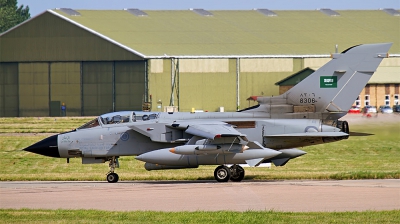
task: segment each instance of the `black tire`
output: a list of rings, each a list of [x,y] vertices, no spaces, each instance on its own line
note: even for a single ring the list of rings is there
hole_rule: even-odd
[[[231,174],[230,173],[230,169],[227,167],[223,165],[222,165],[220,166],[219,166],[215,169],[214,174],[215,179],[219,182],[227,182],[230,178]]]
[[[342,123],[342,127],[341,128],[342,132],[344,132],[348,134],[349,134],[349,125],[347,121],[343,121]]]
[[[237,165],[234,165],[230,167],[230,169],[231,175],[230,180],[234,182],[238,182],[242,181],[245,175],[245,171],[241,166]]]
[[[349,129],[349,125],[347,121],[343,121],[342,123],[342,127],[341,128],[342,132],[349,134],[350,134]],[[348,139],[349,137],[350,136],[346,136],[345,138],[344,136],[344,139]]]
[[[109,173],[107,176],[107,181],[110,183],[114,183],[118,182],[119,178],[118,174],[114,173]]]

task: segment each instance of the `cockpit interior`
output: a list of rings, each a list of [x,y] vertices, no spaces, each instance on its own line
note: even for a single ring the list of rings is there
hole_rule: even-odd
[[[76,129],[83,129],[113,125],[124,123],[135,122],[142,122],[156,119],[159,117],[159,113],[150,112],[136,111],[122,111],[118,112],[115,112],[104,114],[90,121],[78,128]]]

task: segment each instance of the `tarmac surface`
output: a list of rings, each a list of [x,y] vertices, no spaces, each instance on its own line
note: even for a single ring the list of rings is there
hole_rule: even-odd
[[[267,210],[300,212],[305,211],[354,211],[377,210],[400,210],[400,179],[384,179],[382,180],[355,180],[325,181],[251,181],[219,183],[212,181],[123,181],[118,183],[96,182],[88,181],[82,182],[70,181],[66,182],[56,181],[0,182],[0,208],[61,209],[91,209],[115,211],[210,211],[226,210],[231,211],[263,211]]]

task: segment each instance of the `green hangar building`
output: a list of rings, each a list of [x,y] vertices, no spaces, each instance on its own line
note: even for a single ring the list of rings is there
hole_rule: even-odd
[[[66,105],[67,116],[92,116],[113,111],[128,110],[149,110],[156,111],[169,110],[190,111],[194,110],[215,111],[235,111],[254,104],[246,99],[253,95],[279,95],[279,87],[274,84],[306,68],[317,69],[331,59],[329,53],[340,52],[352,46],[365,43],[392,42],[391,57],[384,60],[370,83],[387,89],[386,93],[395,100],[396,94],[398,100],[400,77],[400,13],[394,9],[336,11],[328,9],[301,11],[273,11],[265,9],[230,11],[209,11],[201,9],[155,11],[134,9],[114,10],[73,10],[66,7],[47,11],[5,32],[0,35],[0,117],[21,116],[60,116],[62,103]]]

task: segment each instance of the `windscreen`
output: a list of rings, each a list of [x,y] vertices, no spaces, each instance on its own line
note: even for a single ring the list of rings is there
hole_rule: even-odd
[[[91,128],[99,126],[99,123],[98,118],[96,118],[92,120],[83,125],[76,129],[84,129]]]

